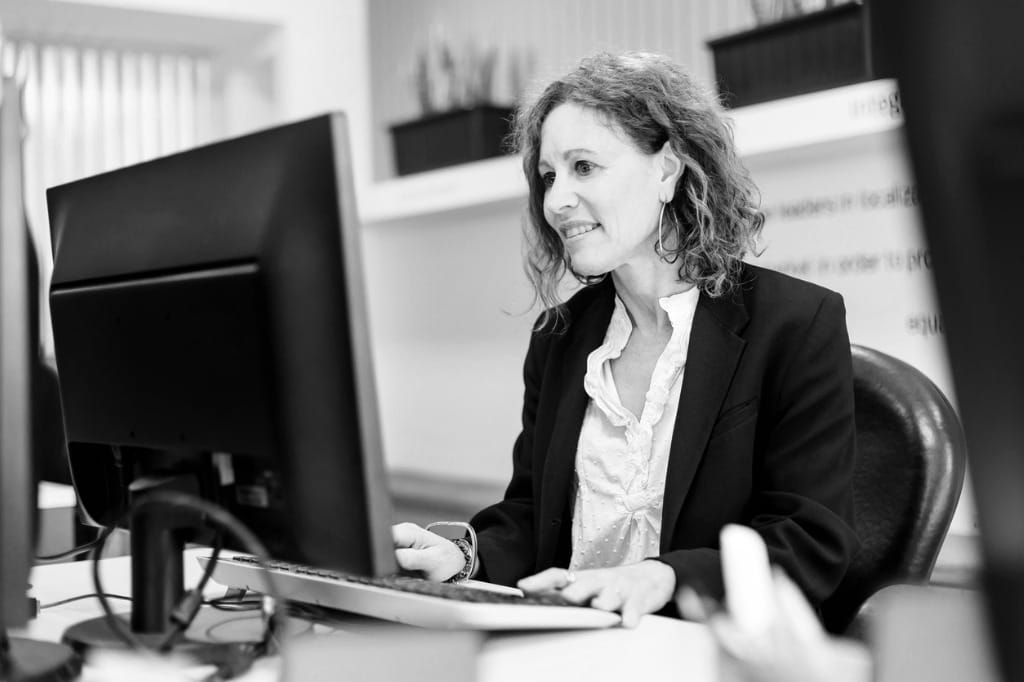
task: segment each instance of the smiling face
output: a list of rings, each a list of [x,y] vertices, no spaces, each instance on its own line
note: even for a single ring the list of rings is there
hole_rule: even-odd
[[[542,124],[537,172],[545,185],[544,215],[549,225],[557,231],[570,257],[573,270],[579,275],[590,276],[604,274],[622,267],[656,261],[658,257],[654,250],[662,199],[672,197],[670,188],[667,197],[663,153],[648,154],[641,151],[615,123],[606,121],[593,109],[569,101],[552,109]]]

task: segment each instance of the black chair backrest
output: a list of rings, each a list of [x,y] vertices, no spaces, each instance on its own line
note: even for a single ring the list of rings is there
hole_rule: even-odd
[[[966,466],[966,445],[960,422],[950,402],[929,378],[911,365],[873,349],[852,345],[857,452],[853,486],[855,525],[863,546],[834,594],[822,606],[823,621],[830,632],[841,633],[847,628],[866,598],[887,584],[927,582],[958,502]]]

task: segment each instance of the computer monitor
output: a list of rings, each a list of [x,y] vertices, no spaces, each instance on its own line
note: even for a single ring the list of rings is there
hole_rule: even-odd
[[[969,451],[969,467],[975,492],[982,551],[982,577],[1003,680],[1024,679],[1024,483],[1024,306],[1024,282],[1021,278],[1021,260],[1024,248],[1020,199],[1024,191],[1024,62],[1020,55],[1020,32],[1024,25],[1024,3],[984,0],[968,3],[951,0],[900,0],[874,3],[874,14],[888,40],[884,47],[895,65],[906,118],[906,130],[949,348],[951,367]]]
[[[33,267],[33,249],[25,220],[22,180],[22,137],[24,128],[19,87],[14,77],[5,74],[0,80],[0,501],[0,619],[0,680],[70,680],[81,667],[70,649],[54,643],[8,636],[8,629],[25,626],[32,615],[28,600],[29,574],[35,549],[36,481],[34,470],[33,416],[35,367],[38,361],[37,272]]]
[[[83,510],[95,524],[117,524],[134,495],[160,489],[185,490],[222,505],[255,532],[275,558],[372,576],[395,572],[390,501],[385,482],[361,260],[361,247],[344,114],[334,113],[180,153],[49,189],[47,195],[54,253],[50,306],[72,476]],[[168,559],[190,541],[203,540],[197,516],[154,513],[136,519],[131,530],[133,585],[132,630],[141,633],[161,632],[181,593],[181,561]]]

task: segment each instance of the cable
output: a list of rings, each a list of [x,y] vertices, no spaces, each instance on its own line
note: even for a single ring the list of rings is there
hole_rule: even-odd
[[[90,593],[88,594],[80,595],[45,604],[38,605],[39,610],[42,610],[89,598],[98,597],[98,593]],[[118,599],[132,601],[132,597],[111,593],[103,595],[106,599]]]
[[[112,631],[131,648],[143,650],[147,648],[124,624],[113,612],[102,588],[99,573],[99,558],[108,537],[125,516],[133,514],[143,507],[152,504],[187,508],[199,512],[242,544],[246,552],[253,555],[264,572],[266,594],[260,601],[264,608],[264,637],[258,642],[239,645],[235,651],[237,655],[224,662],[208,680],[227,679],[246,670],[257,656],[270,652],[282,617],[278,604],[283,603],[274,578],[268,567],[269,553],[257,536],[227,510],[200,498],[185,493],[168,491],[153,491],[138,499],[127,509],[122,511],[115,523],[104,529],[92,551],[92,573],[97,597]],[[201,588],[190,592],[176,610],[185,620],[194,615],[192,600],[197,598],[201,604]],[[199,585],[203,587],[210,578],[215,562],[210,561]],[[161,645],[165,645],[174,638],[165,638]]]
[[[35,557],[35,564],[42,565],[55,563],[90,552],[99,542],[99,533],[96,538],[86,543],[60,553]]]
[[[202,594],[211,577],[223,546],[223,531],[218,531],[216,536],[212,555],[205,567],[198,585],[187,593],[178,605],[171,613],[169,617],[174,626],[156,648],[159,653],[167,653],[177,638],[190,626],[203,603]]]
[[[254,597],[249,598],[245,598],[248,591],[240,588],[229,588],[228,592],[224,595],[204,602],[204,604],[219,610],[233,612],[239,612],[253,610],[258,610],[262,608],[262,597],[254,593]]]

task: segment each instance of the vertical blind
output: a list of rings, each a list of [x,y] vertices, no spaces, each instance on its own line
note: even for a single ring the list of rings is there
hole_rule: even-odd
[[[27,217],[40,262],[41,291],[47,291],[52,267],[51,247],[45,197],[46,188],[188,148],[210,140],[213,123],[214,72],[209,56],[107,46],[59,44],[20,38],[3,41],[2,59],[6,69],[17,73],[23,85],[25,127],[24,148],[24,187]],[[40,308],[44,354],[53,356],[48,309],[44,295]]]

